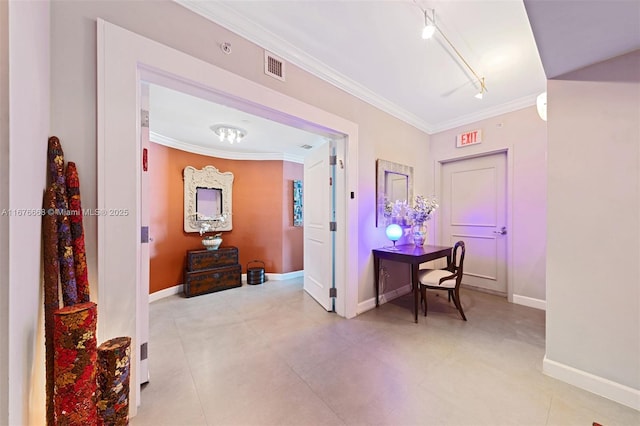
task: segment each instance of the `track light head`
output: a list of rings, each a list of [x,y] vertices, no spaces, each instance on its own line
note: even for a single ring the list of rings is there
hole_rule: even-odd
[[[484,91],[485,93],[486,89],[484,77],[482,77],[479,81],[480,85],[480,89],[478,93],[474,95],[475,98],[480,100],[483,99]]]
[[[430,39],[435,33],[436,28],[432,25],[426,25],[423,29],[422,34],[422,38],[426,40],[426,39]]]
[[[422,39],[428,39],[432,38],[435,33],[436,29],[435,20],[435,10],[431,8],[432,12],[432,16],[430,18],[428,15],[427,10],[424,10],[425,25],[422,32]]]

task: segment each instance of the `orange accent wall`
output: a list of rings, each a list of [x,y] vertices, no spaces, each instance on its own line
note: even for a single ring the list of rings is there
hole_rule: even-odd
[[[266,161],[229,160],[190,153],[152,143],[149,151],[150,195],[150,235],[153,240],[150,246],[150,294],[183,283],[186,250],[202,248],[200,235],[196,233],[185,233],[183,227],[184,202],[183,195],[183,169],[189,165],[199,169],[210,164],[223,172],[231,171],[234,175],[232,207],[233,215],[233,231],[222,232],[223,246],[236,246],[239,250],[239,261],[245,273],[247,262],[257,259],[265,262],[266,273],[285,273],[303,269],[303,227],[293,227],[293,207],[292,180],[303,178],[303,165],[294,163],[270,160]]]

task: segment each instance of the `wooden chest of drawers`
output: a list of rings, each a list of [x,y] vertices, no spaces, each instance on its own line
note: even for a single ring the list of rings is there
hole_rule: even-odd
[[[241,286],[241,266],[238,262],[238,249],[235,247],[222,247],[217,250],[191,250],[187,251],[187,258],[184,283],[184,292],[186,297],[190,297]]]

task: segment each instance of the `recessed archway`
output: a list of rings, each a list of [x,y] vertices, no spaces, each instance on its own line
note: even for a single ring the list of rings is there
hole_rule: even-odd
[[[99,216],[98,221],[98,303],[100,308],[99,341],[123,335],[131,336],[135,354],[132,358],[132,383],[138,383],[138,336],[141,325],[138,306],[148,301],[139,293],[141,249],[140,232],[140,172],[142,159],[140,145],[140,87],[143,80],[165,85],[169,82],[204,89],[213,97],[221,97],[237,108],[300,128],[311,126],[314,130],[323,129],[330,135],[344,135],[344,170],[337,175],[336,186],[343,189],[344,194],[355,192],[357,181],[358,126],[354,123],[180,52],[98,19],[98,209],[128,208],[129,216]],[[336,237],[336,285],[338,292],[337,313],[348,318],[355,316],[358,296],[357,258],[358,227],[349,225],[357,223],[357,203],[344,195],[337,202],[337,220],[345,226],[339,226]],[[135,386],[136,391],[131,393],[131,415],[135,415],[139,399],[139,387]]]

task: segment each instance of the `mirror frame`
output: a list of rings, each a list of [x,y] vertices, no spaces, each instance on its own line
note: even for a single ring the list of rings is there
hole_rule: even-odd
[[[386,226],[384,219],[384,208],[386,196],[385,186],[386,182],[385,175],[389,172],[407,176],[407,202],[411,203],[413,199],[413,167],[380,159],[377,159],[376,163],[377,171],[376,188],[377,186],[376,211],[376,227]]]
[[[222,214],[227,216],[223,226],[216,228],[216,231],[228,231],[232,230],[232,191],[234,176],[232,172],[221,172],[213,166],[206,166],[200,170],[188,165],[183,171],[184,189],[184,232],[200,232],[200,226],[196,217],[196,193],[198,187],[203,188],[219,189],[222,190]]]

